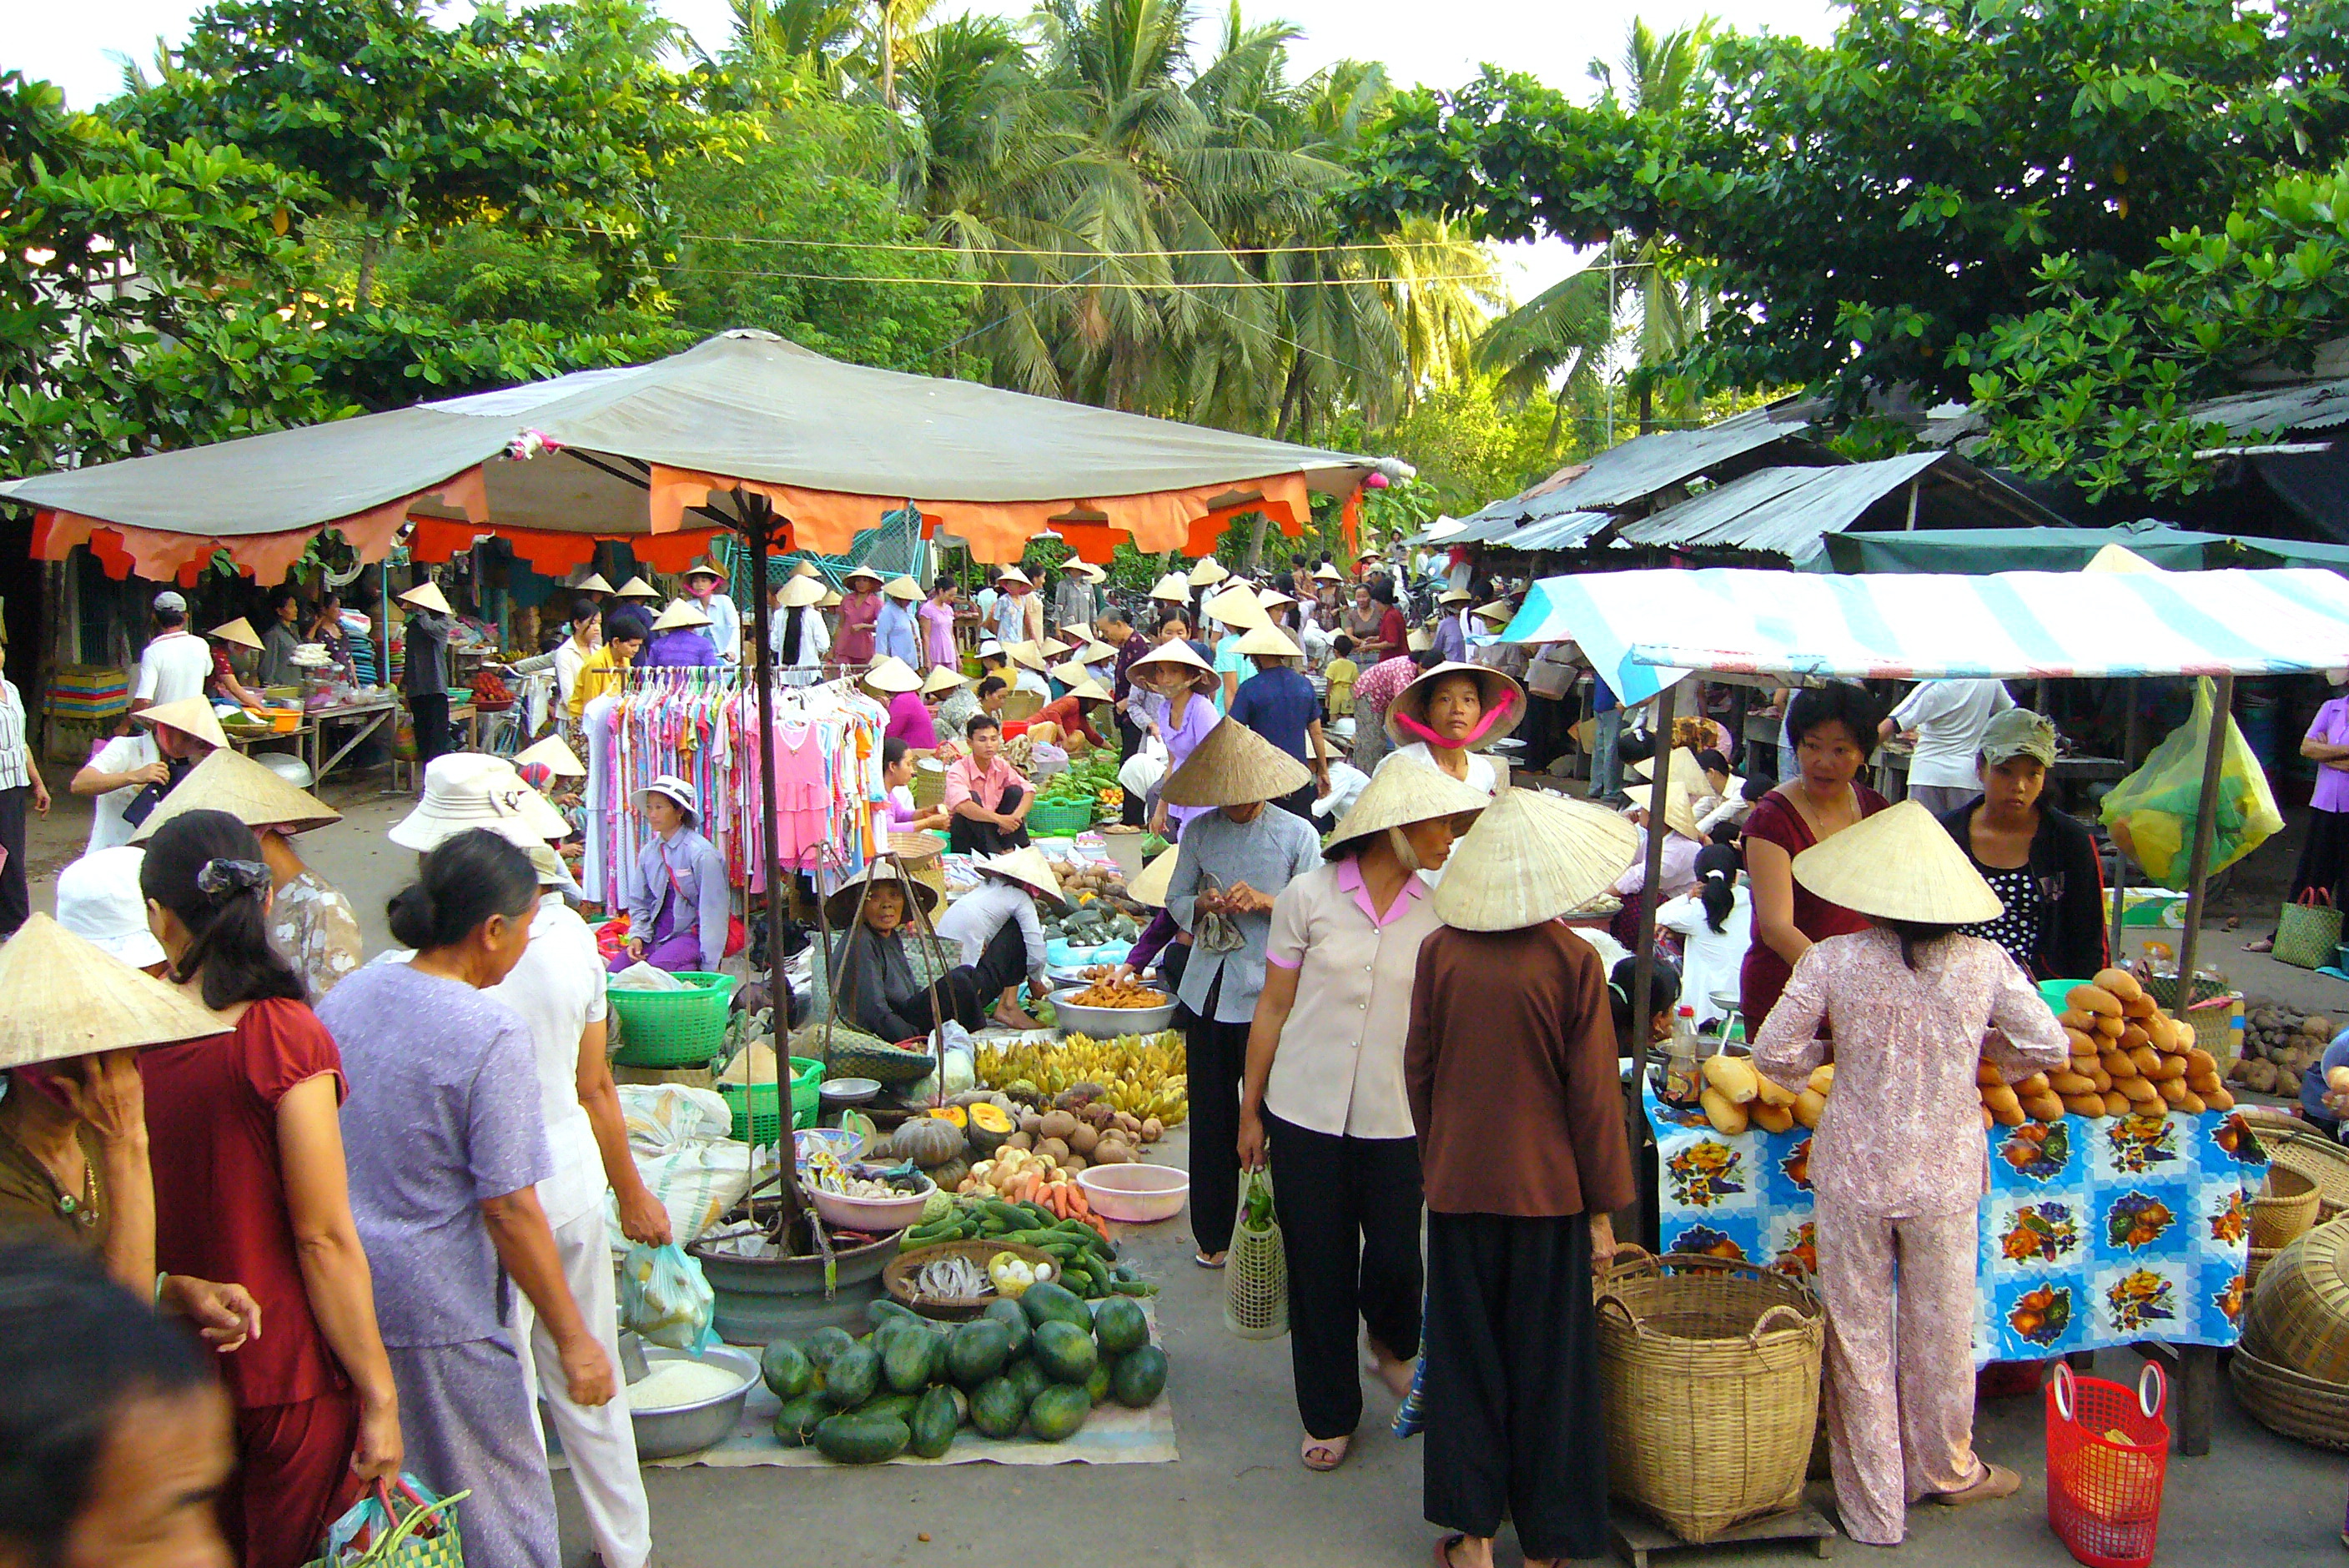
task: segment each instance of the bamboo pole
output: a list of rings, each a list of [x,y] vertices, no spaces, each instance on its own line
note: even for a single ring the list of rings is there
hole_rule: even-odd
[[[2178,998],[2176,1008],[2181,1013],[2195,1001],[2193,975],[2206,894],[2218,794],[2226,740],[2230,726],[2234,676],[2225,672],[2217,676],[2189,861],[2188,900],[2178,957]]]
[[[1653,1051],[1651,1001],[1655,959],[1655,935],[1664,837],[1667,830],[1660,809],[1650,810],[1645,857],[1645,883],[1639,894],[1640,907],[1632,998],[1632,1031],[1643,1082],[1651,1068]],[[1671,772],[1670,741],[1675,713],[1676,686],[1667,684],[1659,694],[1655,730],[1658,749],[1651,756],[1651,799],[1660,802]]]

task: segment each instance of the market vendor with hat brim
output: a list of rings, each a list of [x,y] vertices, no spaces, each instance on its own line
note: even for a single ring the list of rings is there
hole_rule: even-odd
[[[980,886],[958,898],[936,927],[938,936],[959,950],[961,963],[971,972],[978,1003],[993,1000],[992,1020],[1006,1027],[1030,1031],[1040,1026],[1019,1004],[1018,986],[1024,975],[1037,998],[1050,995],[1046,948],[1037,901],[1063,906],[1068,901],[1050,863],[1034,847],[1026,846],[977,861],[975,868],[981,875]]]
[[[199,696],[148,707],[132,714],[133,733],[110,739],[74,776],[67,786],[74,795],[96,798],[88,851],[94,851],[128,842],[136,830],[200,761],[228,746],[228,739],[208,700]]]
[[[650,832],[629,872],[627,887],[630,937],[611,965],[616,971],[638,960],[672,972],[717,973],[725,954],[731,910],[724,857],[698,827],[701,809],[695,788],[682,778],[665,774],[635,793],[633,803]]]
[[[881,590],[885,580],[881,573],[866,565],[850,567],[842,578],[843,594],[839,608],[837,636],[834,640],[835,658],[843,665],[857,669],[871,663],[876,655],[876,626],[885,603]]]
[[[254,830],[271,876],[267,929],[274,945],[301,971],[314,1005],[362,964],[365,952],[356,913],[347,898],[308,867],[292,844],[293,836],[341,821],[341,814],[307,791],[296,788],[271,769],[230,748],[222,748],[200,762],[133,835],[133,843],[145,843],[165,822],[190,810],[222,810]]]
[[[2026,975],[1999,945],[1961,929],[2000,916],[2000,900],[1949,832],[1920,803],[1904,800],[1795,855],[1792,875],[1815,895],[1867,921],[1865,930],[1817,940],[1802,954],[1754,1043],[1753,1067],[1781,1088],[1799,1091],[1833,1050],[1835,1079],[1811,1141],[1818,1281],[1826,1313],[1827,1430],[1838,1512],[1845,1531],[1867,1544],[1900,1543],[1907,1503],[1925,1499],[1955,1505],[2008,1496],[2020,1486],[2016,1471],[1980,1461],[1972,1446],[1979,1206],[1989,1179],[1977,1074],[1985,1061],[2011,1082],[2065,1066],[2069,1051],[2060,1025]]]
[[[1221,720],[1212,695],[1220,687],[1220,676],[1193,645],[1179,638],[1172,638],[1133,662],[1130,677],[1146,692],[1141,708],[1146,732],[1157,738],[1167,749],[1167,777],[1178,770]],[[1188,821],[1203,813],[1204,808],[1177,807],[1164,798],[1163,789],[1150,817],[1151,830],[1169,839],[1178,838]]]
[[[651,637],[636,661],[638,669],[717,667],[723,662],[705,634],[710,624],[709,617],[691,600],[673,600],[651,624]]]
[[[1514,731],[1525,714],[1525,693],[1516,681],[1492,666],[1438,662],[1404,686],[1385,709],[1384,732],[1394,746],[1379,766],[1411,761],[1433,767],[1489,796],[1499,789],[1500,774],[1485,751]]]
[[[903,741],[917,758],[934,754],[940,745],[932,713],[921,694],[922,677],[908,665],[894,655],[884,655],[861,677],[864,689],[885,706],[887,716],[885,738]]]
[[[1982,792],[1940,820],[2002,902],[1998,919],[1967,932],[1999,943],[2035,980],[2073,979],[2094,975],[2106,966],[2108,948],[2100,859],[2089,830],[2043,799],[2044,783],[2057,754],[2054,727],[2047,717],[2024,708],[2010,708],[1992,717],[1983,729],[1975,761]]]
[[[1239,1187],[1238,1137],[1240,1086],[1251,1021],[1266,979],[1266,951],[1275,898],[1290,882],[1320,863],[1319,835],[1306,820],[1268,804],[1309,784],[1311,776],[1303,764],[1236,720],[1220,721],[1160,787],[1164,804],[1198,811],[1186,825],[1168,893],[1167,911],[1194,941],[1178,991],[1185,1036],[1191,1127],[1191,1216],[1199,1264],[1220,1268],[1229,1245]]]
[[[1423,1357],[1425,1518],[1450,1533],[1436,1547],[1440,1563],[1486,1568],[1503,1516],[1511,1517],[1527,1563],[1599,1556],[1608,1547],[1607,1439],[1592,1280],[1615,1252],[1611,1216],[1638,1197],[1626,1128],[1609,978],[1595,950],[1557,918],[1605,890],[1630,861],[1635,837],[1627,820],[1599,806],[1515,788],[1503,792],[1454,848],[1433,903],[1442,925],[1421,944],[1404,1053],[1404,1077],[1418,1142],[1427,1214],[1428,1283]]]
[[[238,617],[213,628],[207,635],[211,645],[212,671],[205,684],[205,692],[213,698],[257,710],[267,707],[265,696],[243,685],[233,667],[230,648],[257,655],[265,652],[265,645],[246,617]]]
[[[895,861],[883,858],[837,889],[825,901],[825,917],[835,934],[829,958],[828,981],[841,1023],[890,1043],[926,1038],[942,1019],[953,1019],[974,1030],[985,1023],[983,997],[968,966],[938,975],[935,987],[920,978],[931,966],[916,969],[908,938],[916,929],[908,894],[926,917],[936,910],[939,896],[931,885],[902,873]]]
[[[682,580],[687,599],[705,615],[707,624],[700,631],[722,663],[738,663],[740,656],[740,613],[731,597],[723,592],[727,579],[726,571],[713,560],[705,558],[688,568]]]
[[[875,623],[875,658],[895,658],[917,673],[922,666],[921,629],[916,609],[925,599],[921,587],[912,577],[901,574],[882,584],[882,603]]]
[[[1079,736],[1090,746],[1098,748],[1107,744],[1092,718],[1104,711],[1100,706],[1111,702],[1110,693],[1097,682],[1082,665],[1072,659],[1050,672],[1067,688],[1064,694],[1041,708],[1030,722],[1030,735],[1035,735],[1037,725],[1052,725],[1058,734],[1050,738],[1064,745],[1071,738]]]
[[[454,612],[442,591],[429,578],[398,597],[404,611],[402,687],[409,710],[417,761],[421,768],[450,749],[449,643],[454,627]]]
[[[1430,885],[1416,873],[1444,866],[1454,840],[1489,803],[1485,796],[1428,768],[1406,765],[1388,769],[1364,789],[1322,850],[1324,863],[1293,879],[1273,901],[1265,979],[1251,1021],[1242,1092],[1237,1153],[1244,1169],[1270,1164],[1280,1209],[1289,1289],[1292,1372],[1307,1468],[1325,1471],[1343,1460],[1363,1405],[1356,1352],[1358,1325],[1365,1330],[1378,1374],[1398,1398],[1408,1392],[1419,1347],[1422,1295],[1420,1165],[1403,1076],[1403,1049],[1420,945],[1438,926]]]

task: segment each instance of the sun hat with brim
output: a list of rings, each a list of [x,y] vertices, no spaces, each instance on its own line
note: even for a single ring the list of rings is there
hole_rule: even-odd
[[[1201,607],[1202,615],[1234,630],[1246,630],[1268,624],[1269,618],[1255,592],[1245,583],[1237,583],[1209,597]]]
[[[1231,573],[1212,556],[1206,556],[1196,562],[1187,574],[1186,582],[1193,589],[1215,585],[1227,579]]]
[[[665,774],[657,777],[649,784],[635,791],[632,801],[640,811],[646,808],[648,797],[658,795],[669,800],[685,812],[689,820],[698,822],[700,817],[698,792],[690,782],[676,775]]]
[[[778,602],[782,608],[803,608],[817,605],[822,602],[827,591],[821,579],[812,576],[792,576],[780,586]]]
[[[35,913],[0,949],[0,1069],[26,1067],[111,1050],[176,1043],[227,1034],[234,1027],[180,988],[154,978],[69,931],[49,915]]]
[[[1164,907],[1171,887],[1171,880],[1180,851],[1178,847],[1170,847],[1150,860],[1145,868],[1127,883],[1126,895],[1133,902],[1153,909]]]
[[[1313,782],[1306,765],[1228,716],[1217,723],[1184,762],[1162,783],[1161,797],[1166,805],[1185,807],[1226,807],[1273,800],[1288,795]]]
[[[672,602],[652,624],[651,629],[657,633],[708,627],[711,623],[708,614],[686,599]]]
[[[803,559],[795,563],[792,572],[792,577],[820,579],[821,575],[819,569],[810,561]]]
[[[1701,843],[1707,841],[1699,826],[1689,794],[1675,779],[1660,786],[1652,783],[1627,787],[1625,790],[1630,807],[1647,811],[1652,820],[1654,817],[1653,795],[1660,787],[1664,792],[1663,820],[1667,829]]]
[[[393,844],[420,852],[429,851],[450,837],[475,829],[486,829],[523,848],[571,833],[569,822],[535,790],[530,788],[504,758],[472,753],[454,753],[437,758],[426,768],[424,796],[418,805],[387,833]]]
[[[616,591],[616,597],[658,601],[662,595],[643,576],[637,575],[630,579],[623,587]]]
[[[1992,921],[2002,913],[2003,904],[1954,839],[1925,806],[1907,799],[1839,831],[1795,856],[1793,876],[1806,889],[1830,903],[1871,918],[1933,924],[1961,924]]]
[[[208,634],[214,639],[256,651],[263,649],[264,645],[246,618],[238,617],[212,629]]]
[[[936,696],[970,684],[969,677],[947,665],[941,665],[934,667],[923,680],[919,689],[924,696]]]
[[[2025,708],[2012,708],[1995,715],[1985,727],[1977,748],[1978,755],[1992,767],[2022,756],[2030,757],[2049,767],[2056,760],[2056,735],[2054,724],[2044,716]]]
[[[1266,656],[1303,657],[1303,650],[1284,630],[1267,623],[1247,631],[1235,645],[1234,651],[1243,655]]]
[[[553,846],[543,841],[528,846],[526,851],[542,887],[557,889],[584,897],[584,891],[560,855]]]
[[[1512,733],[1525,716],[1526,699],[1524,690],[1514,679],[1495,667],[1446,661],[1431,667],[1408,684],[1389,706],[1384,722],[1390,738],[1401,746],[1418,742],[1449,746],[1448,742],[1434,741],[1426,727],[1426,710],[1436,683],[1453,676],[1467,676],[1476,683],[1484,717],[1461,748],[1484,749]]]
[[[1057,903],[1067,903],[1056,874],[1041,852],[1030,845],[992,857],[979,857],[973,869],[1009,880]]]
[[[884,583],[882,591],[885,595],[905,603],[918,603],[926,597],[924,591],[910,576],[900,575]]]
[[[611,584],[599,573],[591,573],[586,578],[573,586],[573,591],[580,593],[597,593],[609,594],[614,592]]]
[[[230,744],[210,700],[198,696],[149,707],[129,715],[134,721],[171,729],[202,742],[216,750],[227,748]]]
[[[57,874],[55,893],[57,923],[68,932],[89,942],[117,960],[140,969],[165,962],[168,955],[148,925],[146,902],[139,882],[145,849],[126,844],[88,853],[64,867]]]
[[[532,764],[543,765],[557,777],[585,778],[588,771],[566,743],[559,736],[551,735],[517,754],[512,760],[517,768]]]
[[[1438,769],[1405,757],[1380,769],[1337,825],[1323,850],[1325,857],[1334,859],[1386,830],[1441,818],[1482,812],[1492,804],[1491,797]]]
[[[134,831],[130,842],[144,842],[167,821],[191,810],[221,810],[254,829],[274,828],[290,835],[341,821],[341,814],[314,796],[290,784],[274,771],[228,747],[219,748],[188,772]]]
[[[1133,667],[1136,670],[1145,666],[1160,667],[1176,665],[1194,672],[1214,673],[1214,666],[1195,652],[1185,640],[1174,639],[1136,659]]]
[[[1105,581],[1108,575],[1107,571],[1100,565],[1072,558],[1067,564],[1072,569],[1077,571],[1093,583],[1098,584]]]
[[[1009,656],[1002,644],[990,637],[980,642],[976,650],[976,656],[982,660],[990,658]]]
[[[428,581],[398,596],[399,602],[416,608],[442,614],[454,614],[451,606],[436,583]]]
[[[1159,580],[1152,588],[1149,596],[1152,600],[1184,604],[1189,602],[1188,582],[1181,573],[1170,573]]]
[[[1530,789],[1504,789],[1452,850],[1435,894],[1435,913],[1446,924],[1470,932],[1500,932],[1531,927],[1563,915],[1611,887],[1633,861],[1638,834],[1630,821],[1605,808]]]
[[[996,575],[995,581],[1001,583],[1009,583],[1032,587],[1032,581],[1019,566],[1012,565],[1002,568]]]
[[[727,571],[711,559],[705,558],[689,566],[682,575],[687,578],[700,575],[712,577],[720,583],[728,582],[729,578]]]
[[[1004,650],[1006,656],[1014,664],[1038,673],[1046,673],[1048,666],[1043,651],[1040,644],[1034,641],[1021,641],[1009,645]]]
[[[1345,574],[1332,563],[1325,562],[1316,568],[1311,574],[1311,579],[1318,582],[1340,583],[1345,582]]]
[[[1276,588],[1268,588],[1257,592],[1257,603],[1268,611],[1278,606],[1297,604],[1295,597]]]
[[[902,877],[897,865],[889,859],[873,861],[859,875],[849,879],[826,898],[824,911],[827,921],[836,929],[844,929],[857,919],[859,906],[868,888],[903,891],[907,885],[914,889],[914,897],[924,912],[936,911],[938,896],[935,888],[915,877]]]
[[[862,676],[863,681],[874,690],[894,694],[919,690],[922,678],[900,658],[895,655],[885,655],[871,665]]]

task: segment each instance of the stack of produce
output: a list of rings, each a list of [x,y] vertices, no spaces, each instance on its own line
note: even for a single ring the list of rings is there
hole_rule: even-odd
[[[2251,1010],[2245,1017],[2244,1055],[2229,1068],[2229,1079],[2256,1092],[2296,1096],[2307,1070],[2319,1062],[2338,1027],[2326,1015],[2304,1013],[2279,1006],[2263,1006]]]
[[[1030,1108],[1079,1110],[1097,1101],[1144,1126],[1154,1120],[1161,1128],[1180,1124],[1187,1115],[1186,1051],[1181,1032],[1170,1029],[1147,1036],[1122,1035],[1104,1041],[1073,1031],[1058,1043],[1031,1040],[979,1040],[974,1066],[978,1082]]]
[[[802,1341],[779,1340],[765,1347],[761,1377],[783,1404],[772,1429],[785,1447],[812,1447],[836,1463],[880,1464],[907,1452],[928,1460],[942,1457],[966,1424],[988,1439],[1006,1439],[1025,1431],[1040,1442],[1062,1442],[1081,1430],[1094,1407],[1112,1398],[1130,1408],[1147,1408],[1165,1387],[1167,1358],[1150,1340],[1148,1321],[1138,1302],[1110,1296],[1093,1307],[1061,1285],[1044,1281],[988,1305],[979,1318],[953,1326],[930,1323],[893,1302],[876,1302],[867,1311],[874,1330],[860,1339],[837,1327],[820,1328]]]
[[[1074,1173],[1051,1153],[1006,1148],[997,1157],[975,1164],[957,1190],[964,1194],[999,1194],[1012,1201],[1038,1203],[1060,1220],[1073,1219],[1098,1225]]]
[[[1089,1213],[1067,1216],[1034,1200],[1016,1201],[999,1196],[983,1185],[975,1185],[970,1193],[948,1200],[946,1207],[906,1233],[901,1246],[906,1252],[947,1243],[984,1240],[1036,1248],[1052,1255],[1064,1286],[1083,1297],[1099,1298],[1112,1295],[1147,1295],[1156,1292],[1131,1264],[1118,1260],[1116,1246],[1099,1220]]]
[[[1082,804],[1097,816],[1115,817],[1123,805],[1123,791],[1118,780],[1119,758],[1112,750],[1098,749],[1076,755],[1066,771],[1054,775],[1039,788],[1038,805]]]

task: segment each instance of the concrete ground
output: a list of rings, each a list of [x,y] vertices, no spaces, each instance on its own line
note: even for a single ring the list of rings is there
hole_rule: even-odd
[[[1157,1303],[1182,1459],[1171,1465],[1012,1469],[982,1464],[868,1470],[648,1470],[659,1568],[885,1568],[892,1564],[1114,1561],[1123,1568],[1359,1568],[1427,1563],[1436,1532],[1421,1519],[1421,1446],[1387,1431],[1393,1401],[1368,1379],[1364,1422],[1348,1462],[1330,1475],[1301,1468],[1286,1342],[1249,1343],[1230,1336],[1220,1322],[1222,1276],[1193,1266],[1187,1226],[1180,1220],[1132,1233],[1133,1255],[1164,1290]],[[2281,1564],[2338,1562],[2345,1482],[2336,1456],[2271,1435],[2242,1413],[2222,1381],[2211,1454],[2170,1463],[2159,1561],[2176,1564]],[[1984,1400],[1976,1418],[1982,1453],[2023,1471],[2025,1486],[2014,1499],[1961,1511],[1919,1507],[1897,1560],[1927,1568],[2070,1563],[2045,1524],[2042,1409],[2035,1396]],[[371,950],[388,944],[382,907],[413,861],[381,837],[409,803],[379,790],[380,774],[333,780],[326,793],[347,820],[303,839],[305,856],[353,900]],[[2251,934],[2211,927],[2205,940],[2255,997],[2349,1009],[2349,985],[2239,952]],[[80,852],[87,835],[88,808],[62,793],[62,770],[50,769],[57,810],[33,827],[28,853],[36,909],[52,909],[55,871]],[[1681,1560],[1723,1564],[1794,1563],[1809,1554],[1792,1545],[1716,1548]],[[591,1560],[569,1483],[558,1480],[567,1568]],[[2099,1357],[2100,1373],[2133,1381],[2137,1357],[2114,1351]],[[1520,1560],[1505,1532],[1498,1562]],[[1843,1541],[1846,1561],[1868,1553]]]

